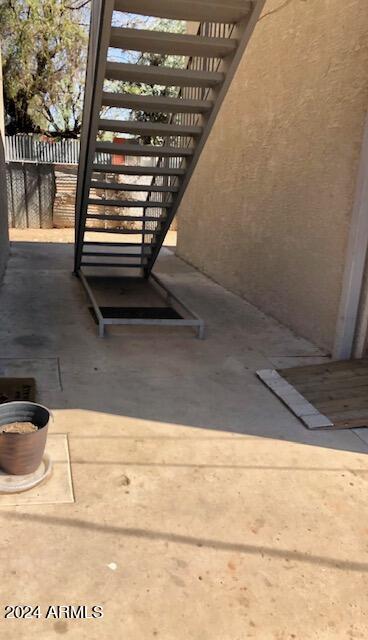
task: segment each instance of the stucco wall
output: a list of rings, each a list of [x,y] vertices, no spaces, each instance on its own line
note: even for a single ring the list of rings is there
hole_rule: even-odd
[[[328,348],[332,346],[341,287],[345,252],[365,115],[368,105],[368,14],[366,3],[359,0],[288,0],[269,0],[231,87],[201,158],[179,212],[178,254],[231,290],[243,296],[299,333]]]

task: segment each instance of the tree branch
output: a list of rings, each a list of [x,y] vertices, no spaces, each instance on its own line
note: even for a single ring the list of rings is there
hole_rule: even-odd
[[[79,10],[83,8],[89,4],[90,4],[91,0],[84,0],[81,5],[77,6],[65,6],[65,9],[70,10]]]
[[[274,9],[267,12],[262,15],[261,16],[258,20],[258,22],[267,17],[278,12],[293,2],[293,0],[284,0],[284,2],[279,6]]]

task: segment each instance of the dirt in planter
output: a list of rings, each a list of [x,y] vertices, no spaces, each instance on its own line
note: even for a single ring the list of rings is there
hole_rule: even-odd
[[[33,432],[38,430],[38,427],[30,422],[16,422],[7,424],[0,426],[0,433],[8,433],[25,434]]]

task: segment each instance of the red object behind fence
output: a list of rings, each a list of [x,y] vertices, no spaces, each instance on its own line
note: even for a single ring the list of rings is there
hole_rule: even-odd
[[[114,155],[112,157],[112,164],[115,165],[124,165],[126,160],[126,156],[124,154]],[[122,144],[126,143],[127,139],[119,137],[114,137],[113,140],[114,144]]]

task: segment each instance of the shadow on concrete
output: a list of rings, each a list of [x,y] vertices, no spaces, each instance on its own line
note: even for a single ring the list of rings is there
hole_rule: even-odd
[[[245,555],[264,556],[309,564],[346,571],[357,572],[368,572],[368,563],[352,561],[300,552],[295,550],[280,549],[259,545],[255,545],[204,538],[200,538],[172,533],[135,528],[124,527],[88,522],[80,519],[59,517],[25,513],[17,513],[10,511],[1,511],[0,516],[8,520],[17,520],[25,524],[33,522],[49,526],[78,528],[78,529],[106,534],[114,534],[127,537],[152,541],[165,542],[176,544],[228,552],[234,552]]]
[[[322,355],[321,351],[236,296],[226,291],[165,250],[157,266],[158,272],[207,323],[207,338],[203,341],[197,340],[190,330],[134,328],[115,329],[104,340],[98,339],[81,284],[71,274],[73,266],[73,245],[64,243],[13,242],[7,275],[1,290],[2,324],[0,330],[0,349],[4,357],[41,359],[47,357],[59,358],[63,391],[43,390],[40,400],[55,409],[79,409],[143,420],[302,443],[312,445],[359,452],[368,452],[368,446],[353,432],[309,432],[255,376],[256,369],[273,367],[280,358],[297,359],[302,363]]]

